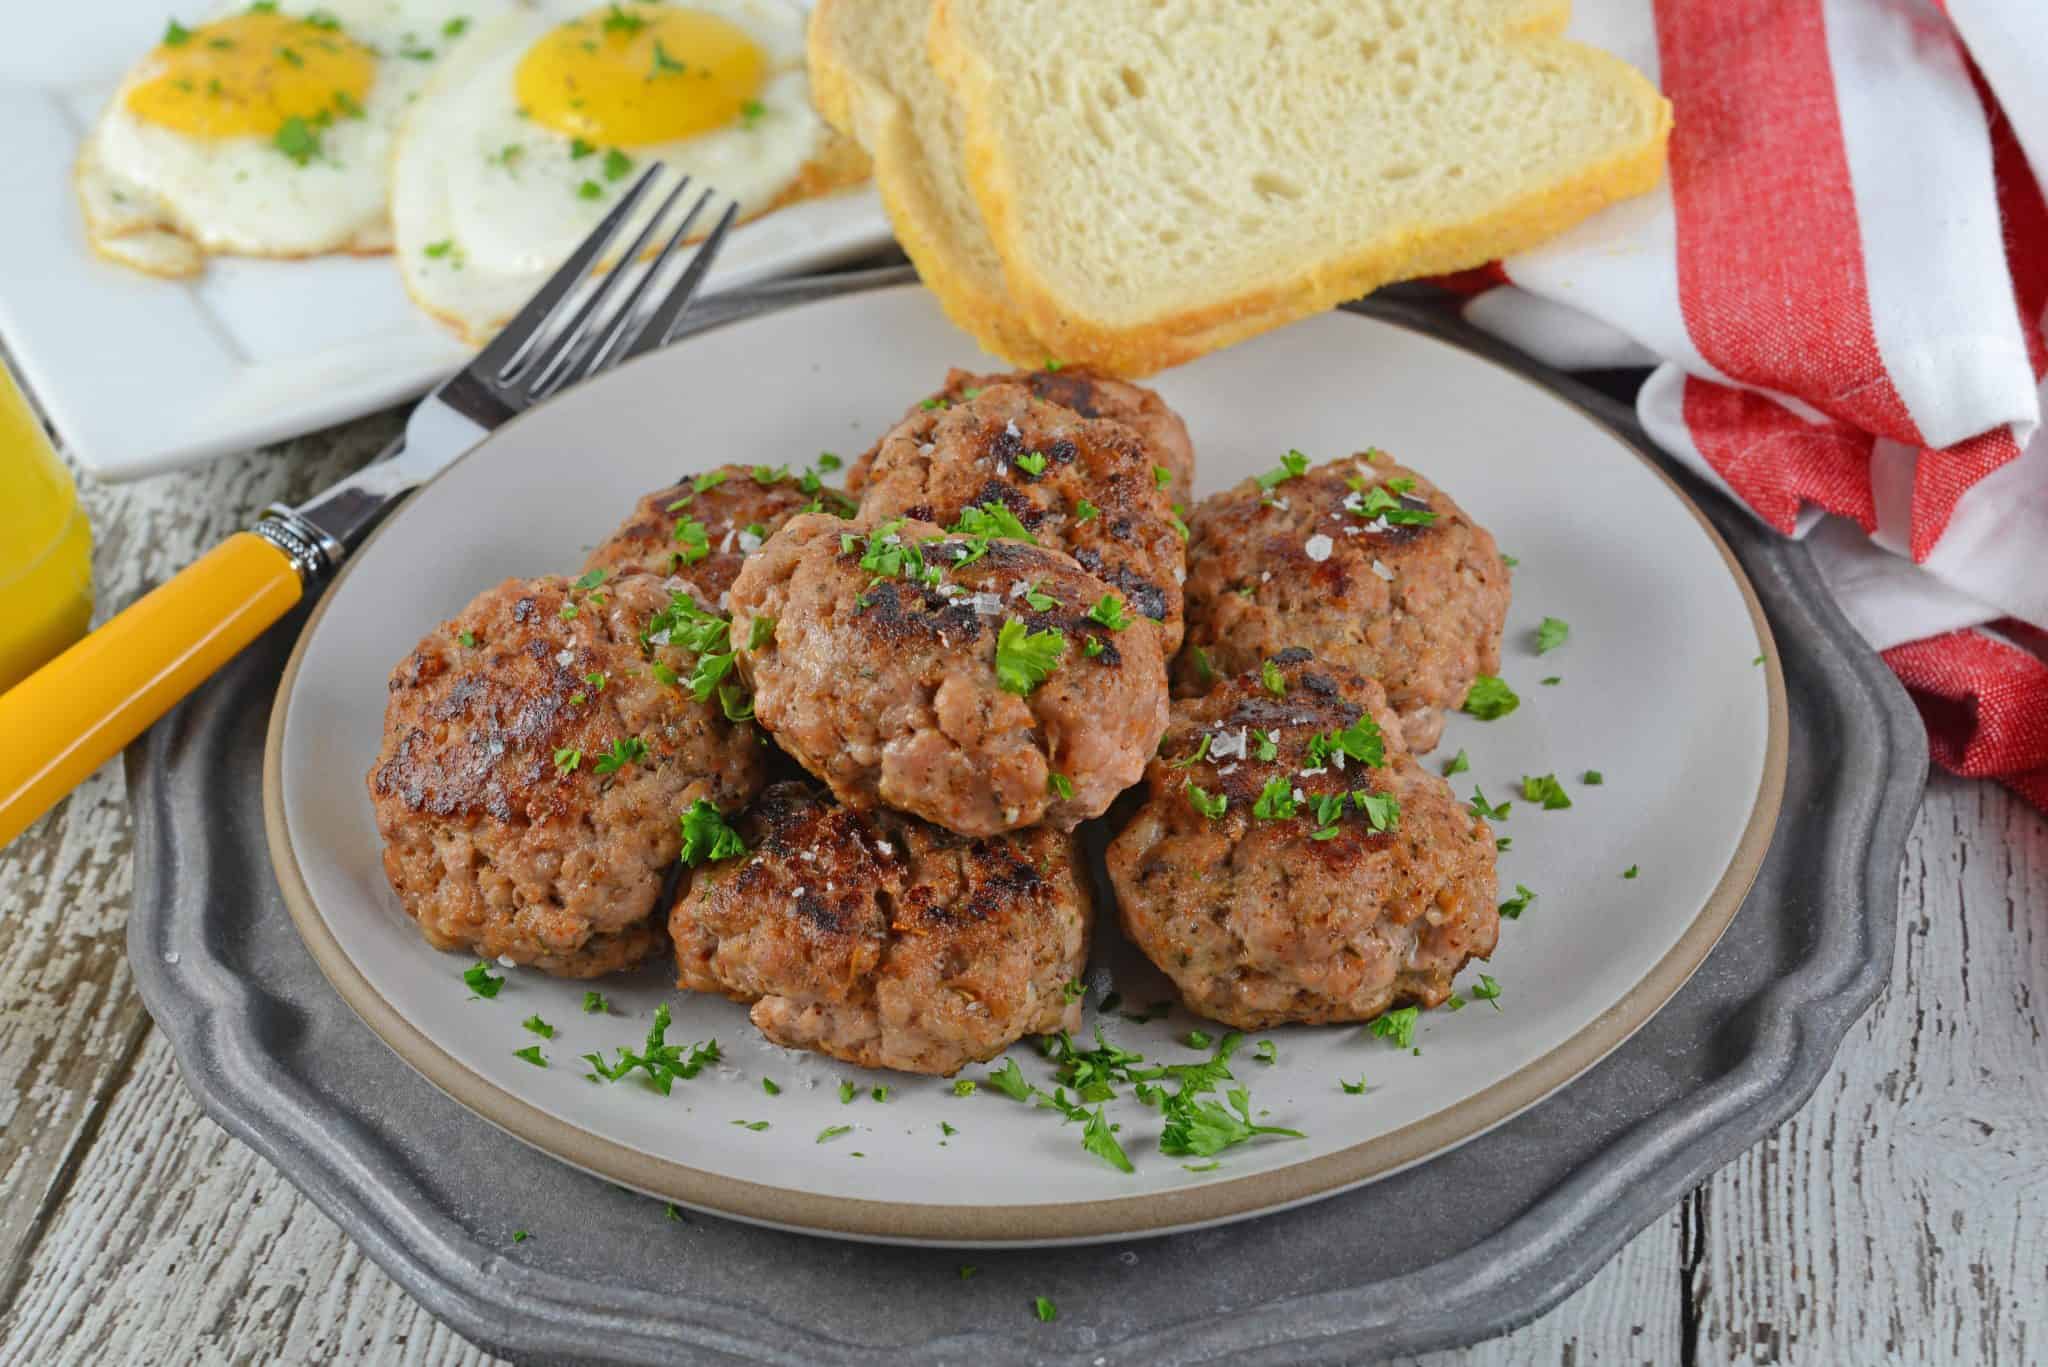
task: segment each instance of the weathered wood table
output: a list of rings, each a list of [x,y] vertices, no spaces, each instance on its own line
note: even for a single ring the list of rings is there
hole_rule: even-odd
[[[2048,822],[1999,788],[1936,776],[1908,846],[1892,981],[1811,1101],[1783,1129],[1706,1182],[1547,1317],[1452,1360],[1501,1363],[2036,1362],[2048,1353]],[[123,951],[132,869],[120,767],[111,764],[0,854],[0,1363],[475,1362],[485,1358],[402,1293],[274,1170],[201,1116],[131,986]],[[301,498],[372,456],[399,427],[387,414],[181,475],[113,488],[87,486],[102,616],[249,520],[266,501]]]

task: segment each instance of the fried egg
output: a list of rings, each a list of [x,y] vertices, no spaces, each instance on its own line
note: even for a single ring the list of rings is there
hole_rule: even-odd
[[[82,148],[75,176],[90,240],[101,253],[159,275],[197,274],[209,253],[295,257],[335,251],[387,251],[391,242],[388,200],[390,143],[407,106],[480,21],[507,9],[509,0],[321,0],[300,10],[289,0],[261,0],[190,27],[171,19],[158,45],[125,79]]]
[[[536,12],[505,14],[477,34],[424,91],[401,128],[394,162],[393,213],[398,264],[415,302],[479,344],[513,315],[628,188],[643,165],[656,161],[720,193],[696,226],[707,230],[729,198],[745,218],[865,178],[866,160],[818,119],[810,103],[801,13],[782,0],[624,0],[594,9],[545,2]]]

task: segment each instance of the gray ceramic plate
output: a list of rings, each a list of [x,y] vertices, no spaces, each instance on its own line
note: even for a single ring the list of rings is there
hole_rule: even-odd
[[[1529,884],[1540,898],[1506,933],[1489,971],[1505,987],[1500,1007],[1429,1016],[1410,1055],[1355,1029],[1274,1031],[1279,1062],[1238,1066],[1268,1118],[1309,1136],[1243,1147],[1199,1174],[1158,1153],[1152,1113],[1127,1100],[1116,1115],[1139,1171],[1126,1177],[1083,1153],[1076,1130],[984,1090],[960,1099],[945,1082],[875,1075],[764,1045],[732,1004],[674,994],[657,973],[606,988],[626,1018],[582,1015],[582,987],[519,972],[494,1002],[473,1001],[458,977],[467,961],[425,949],[384,883],[361,779],[377,746],[385,671],[478,590],[508,576],[571,568],[643,490],[722,459],[804,463],[820,449],[858,450],[950,364],[979,365],[921,290],[900,288],[822,301],[716,330],[589,385],[509,426],[404,506],[327,595],[293,657],[273,717],[265,773],[272,857],[301,934],[340,995],[406,1060],[459,1101],[536,1147],[625,1185],[746,1220],[875,1240],[978,1243],[1078,1242],[1190,1227],[1282,1208],[1392,1172],[1478,1135],[1570,1080],[1648,1019],[1711,950],[1763,858],[1783,781],[1786,711],[1777,661],[1754,597],[1720,540],[1664,476],[1577,408],[1485,358],[1356,313],[1327,314],[1174,372],[1159,384],[1196,436],[1205,493],[1268,467],[1290,446],[1322,459],[1377,443],[1441,481],[1520,558],[1504,673],[1525,703],[1501,723],[1454,722],[1440,754],[1469,750],[1474,781],[1500,802],[1525,774],[1557,773],[1576,805],[1553,813],[1516,800],[1502,882]],[[728,1062],[663,1099],[631,1085],[591,1086],[576,1056],[635,1042],[661,1000],[675,1009],[674,1039],[719,1038]],[[1111,1037],[1157,1058],[1192,1057],[1176,1040],[1194,1023],[1179,1014],[1143,1025],[1109,1017]],[[1138,1005],[1164,995],[1154,979],[1112,958],[1092,978]],[[541,1070],[513,1057],[535,1012],[562,1028]],[[1570,644],[1538,659],[1532,631],[1546,614],[1571,622]],[[1012,1052],[1035,1080],[1045,1066],[1023,1047]],[[1359,1097],[1338,1086],[1363,1074],[1373,1089]],[[845,1123],[856,1130],[822,1146],[819,1132]],[[842,1105],[840,1082],[855,1082],[862,1099]]]

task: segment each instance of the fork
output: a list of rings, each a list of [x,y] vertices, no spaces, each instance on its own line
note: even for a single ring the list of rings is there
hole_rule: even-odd
[[[618,268],[592,276],[651,193],[662,165],[648,168],[509,324],[471,362],[417,404],[402,435],[374,461],[300,506],[270,505],[251,529],[233,535],[0,697],[0,846],[7,842],[327,580],[394,503],[511,418],[570,386],[671,341],[732,226],[738,206],[729,204],[665,292],[653,288],[716,194],[705,186],[648,262],[661,228],[692,187],[687,175],[670,189],[618,258]]]

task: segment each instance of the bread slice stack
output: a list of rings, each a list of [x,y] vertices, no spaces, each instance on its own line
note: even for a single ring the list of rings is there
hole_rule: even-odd
[[[1532,246],[1615,200],[1649,190],[1661,178],[1670,107],[1640,74],[1606,53],[1562,38],[1564,0],[909,0],[818,0],[809,33],[812,89],[825,119],[864,145],[899,238],[952,319],[990,350],[1021,366],[1053,359],[1140,377],[1399,280],[1471,267]]]

